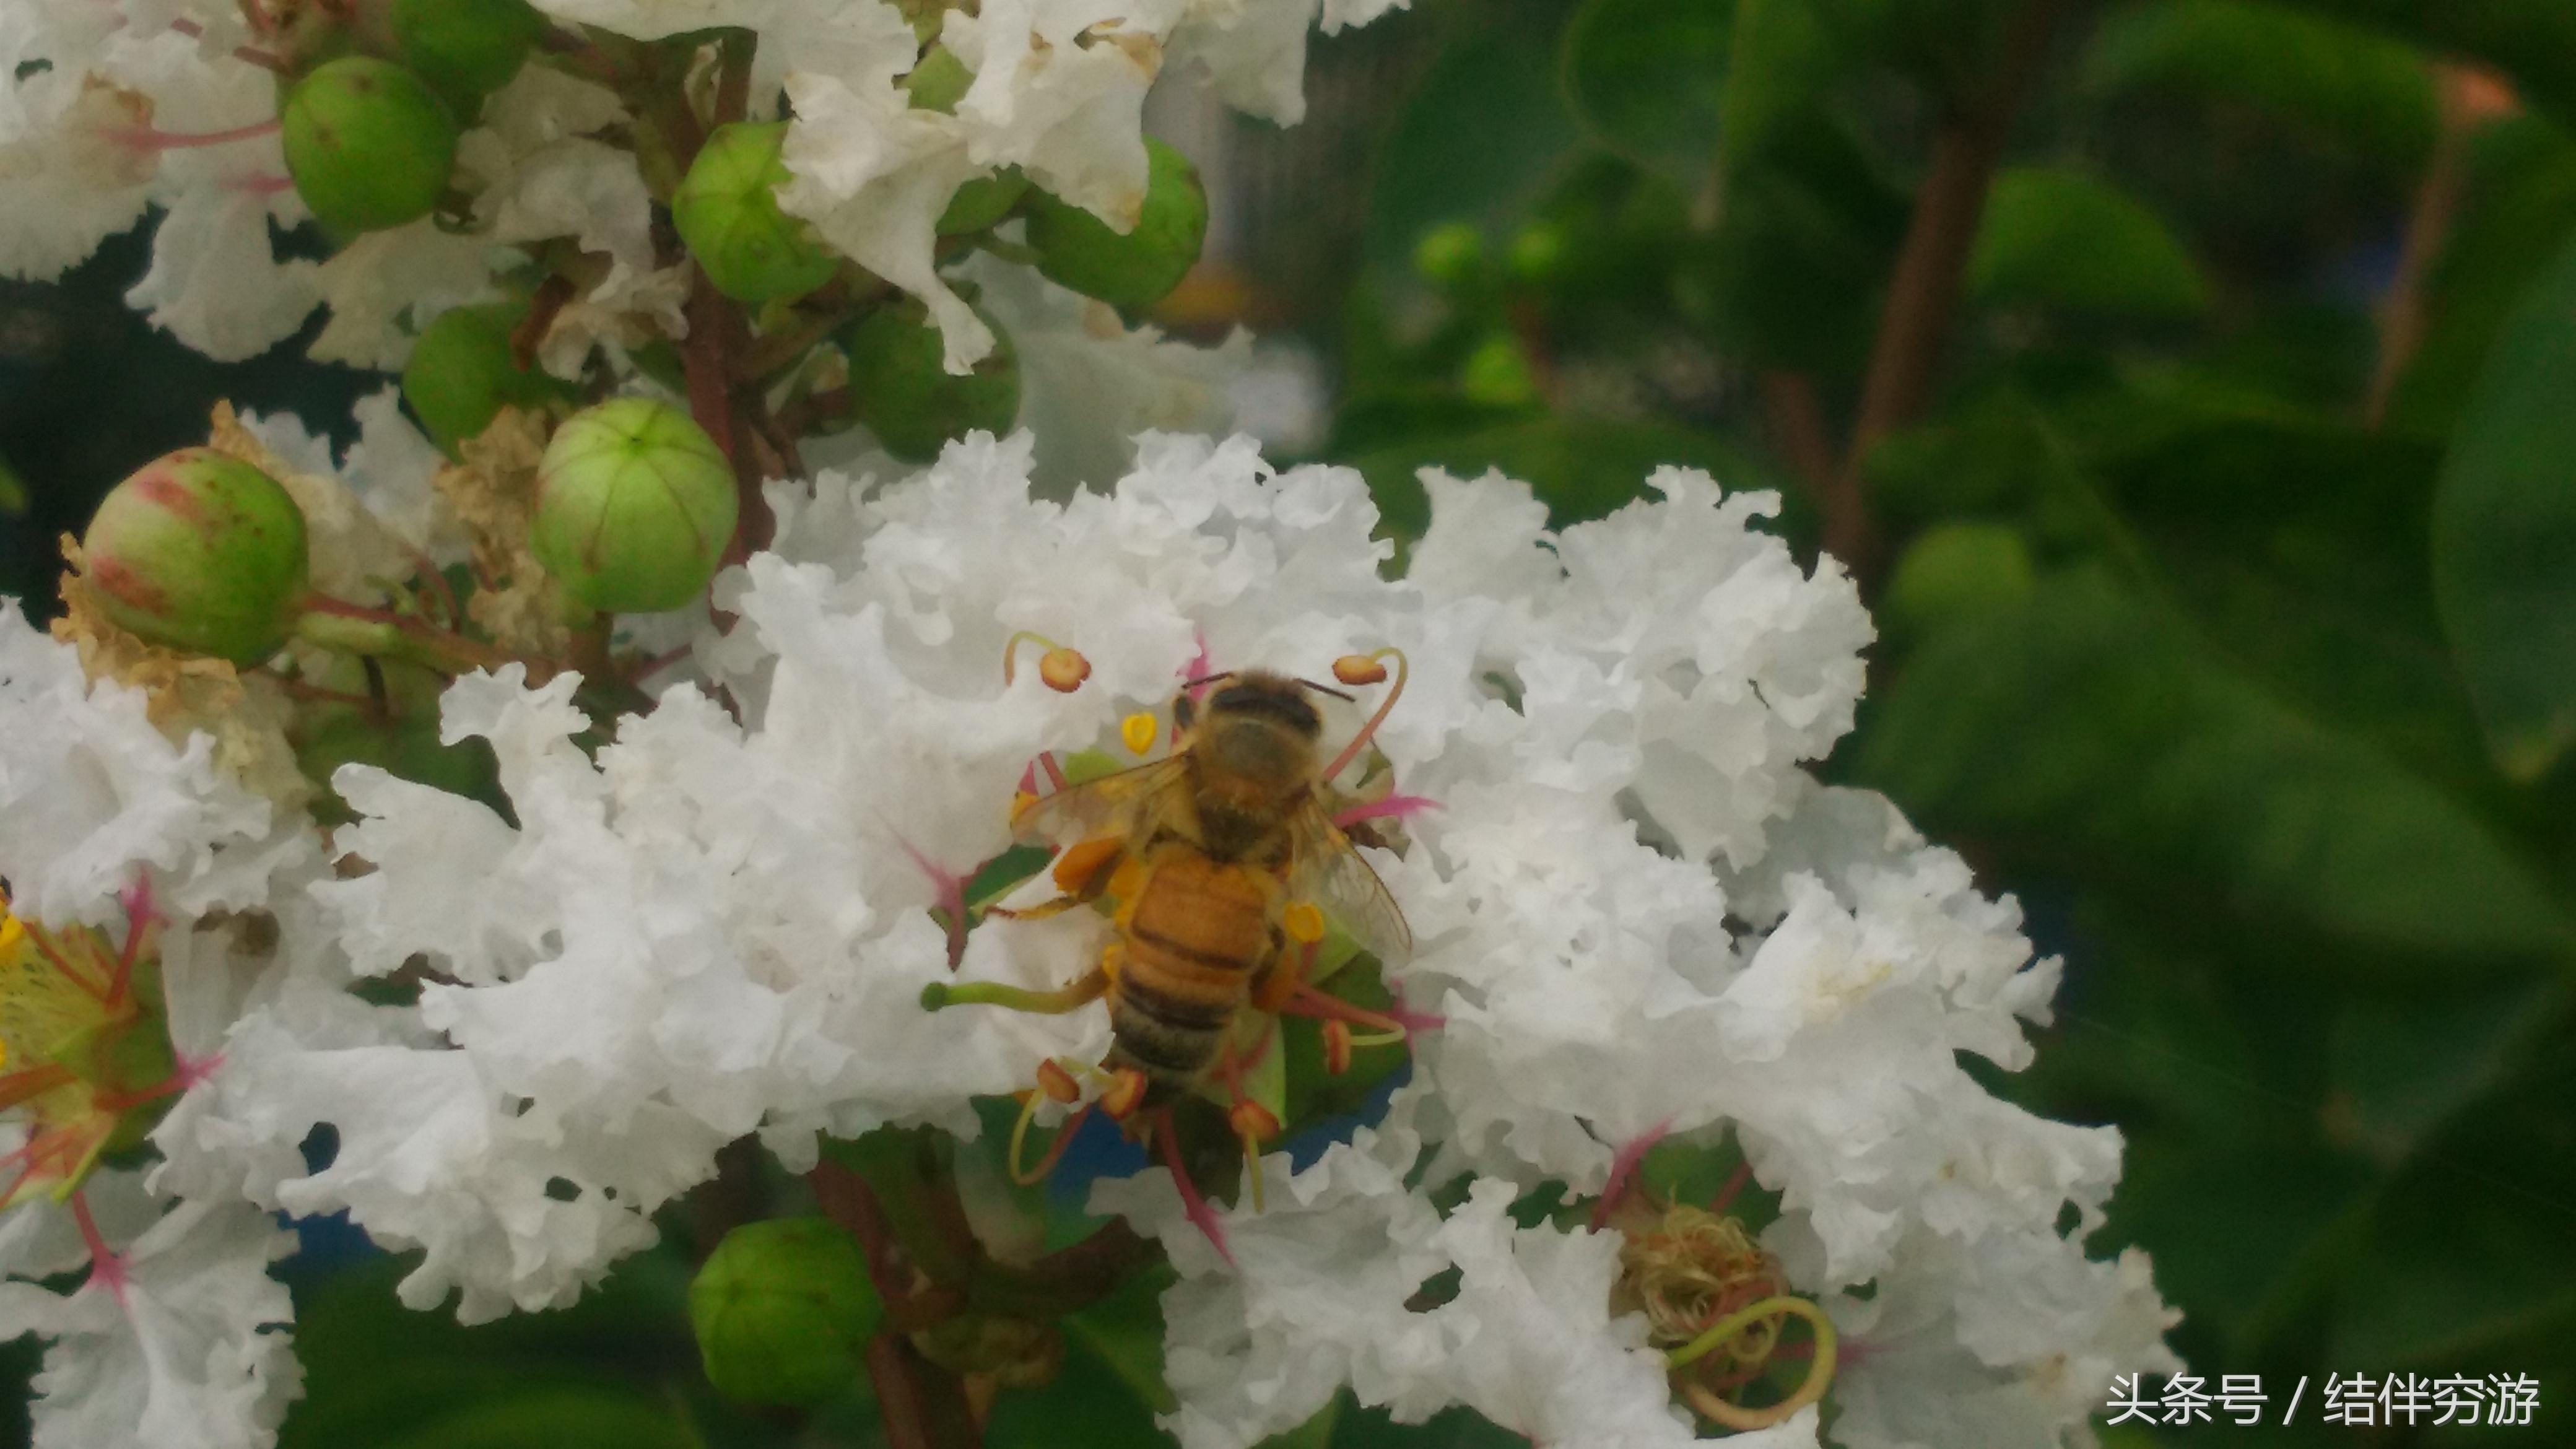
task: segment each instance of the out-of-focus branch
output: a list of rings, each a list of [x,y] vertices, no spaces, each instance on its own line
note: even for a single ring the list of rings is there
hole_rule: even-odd
[[[1864,581],[1875,576],[1881,540],[1861,497],[1866,456],[1885,436],[1917,418],[1928,401],[1953,329],[1967,264],[2005,140],[2048,48],[2062,0],[2027,0],[2007,28],[1997,68],[1980,103],[1956,107],[1936,128],[1926,174],[1901,248],[1863,384],[1860,405],[1838,476],[1842,485],[1826,496],[1826,545]]]
[[[2443,67],[2437,75],[2440,129],[2410,210],[2396,275],[2380,306],[2380,348],[2364,405],[2364,420],[2372,430],[2382,426],[2397,386],[2422,343],[2426,325],[2426,291],[2430,273],[2447,246],[2466,189],[2468,144],[2480,125],[2510,111],[2517,105],[2511,92],[2489,75],[2454,67]]]

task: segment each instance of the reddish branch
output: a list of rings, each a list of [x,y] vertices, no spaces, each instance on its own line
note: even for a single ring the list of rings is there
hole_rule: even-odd
[[[2007,28],[1999,63],[1979,104],[1959,106],[1944,117],[1935,130],[1929,164],[1900,252],[1862,387],[1859,409],[1835,488],[1819,496],[1825,515],[1826,546],[1864,579],[1874,576],[1881,541],[1863,500],[1862,482],[1867,455],[1882,438],[1918,417],[1927,403],[1955,321],[1967,264],[2005,139],[2048,47],[2061,0],[2028,0]]]
[[[2381,306],[2379,354],[2364,405],[2364,421],[2374,430],[2383,424],[2397,385],[2420,345],[2425,331],[2425,290],[2429,271],[2445,250],[2467,188],[2468,141],[2482,124],[2515,108],[2513,94],[2487,75],[2454,67],[2443,67],[2437,75],[2440,115],[2436,141],[2410,210],[2397,274]]]

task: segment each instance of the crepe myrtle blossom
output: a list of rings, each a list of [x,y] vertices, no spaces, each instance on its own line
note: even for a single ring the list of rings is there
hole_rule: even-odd
[[[19,220],[0,247],[0,274],[43,280],[60,274],[156,206],[164,210],[149,270],[129,299],[184,343],[223,361],[249,357],[292,335],[319,304],[330,310],[313,355],[363,366],[399,366],[418,327],[444,308],[499,294],[502,275],[532,252],[589,257],[542,340],[540,355],[558,375],[575,376],[594,343],[615,349],[687,334],[688,269],[655,253],[651,209],[669,188],[620,137],[640,127],[630,86],[581,63],[540,58],[443,94],[455,132],[441,213],[344,236],[330,261],[280,257],[271,235],[311,216],[280,151],[279,98],[321,60],[345,51],[342,8],[257,0],[85,0],[17,6],[0,31],[0,199]],[[941,274],[935,253],[940,217],[960,185],[1011,169],[1122,230],[1133,222],[1148,178],[1141,114],[1146,92],[1164,75],[1210,86],[1231,105],[1284,124],[1300,118],[1307,33],[1367,23],[1402,0],[1205,0],[1007,0],[950,11],[926,32],[886,0],[541,0],[537,7],[573,48],[585,29],[648,42],[730,28],[751,40],[745,107],[753,119],[793,118],[784,150],[795,180],[783,199],[841,255],[926,301],[946,336],[949,367],[963,371],[994,344],[990,332]],[[943,110],[917,105],[905,83],[930,49],[963,66],[964,90]],[[355,33],[357,43],[442,75],[378,22]],[[440,195],[440,177],[421,176],[422,195]]]
[[[1342,1386],[1409,1419],[1462,1403],[1543,1443],[1662,1444],[1691,1434],[1668,1362],[1687,1347],[1630,1305],[1669,1288],[1637,1252],[1640,1144],[1735,1145],[1741,1189],[1773,1206],[1739,1258],[1841,1350],[1838,1443],[2052,1443],[2082,1421],[2097,1378],[2167,1363],[2143,1259],[2090,1264],[2081,1246],[2119,1172],[2116,1134],[2045,1123],[1990,1097],[1954,1063],[1961,1049],[2018,1067],[2055,979],[1953,855],[1925,846],[1877,796],[1820,787],[1803,770],[1848,726],[1869,626],[1836,566],[1806,572],[1754,524],[1775,502],[1668,468],[1644,503],[1557,533],[1521,484],[1428,475],[1434,519],[1403,578],[1387,579],[1368,490],[1348,469],[1270,469],[1249,442],[1148,435],[1126,478],[1059,503],[1031,497],[1032,441],[974,436],[912,478],[772,486],[778,542],[717,581],[732,630],[701,629],[683,682],[588,752],[572,674],[534,685],[520,666],[460,677],[444,699],[443,735],[489,742],[510,811],[354,764],[332,782],[357,819],[331,837],[340,864],[281,884],[261,945],[191,933],[192,969],[234,988],[221,1062],[156,1132],[164,1191],[351,1218],[386,1246],[426,1250],[402,1296],[473,1319],[563,1303],[653,1237],[652,1212],[713,1172],[717,1147],[754,1131],[793,1169],[814,1162],[817,1135],[914,1122],[974,1135],[973,1097],[1025,1089],[1051,1062],[1100,1060],[1105,1013],[921,1012],[923,987],[958,980],[1047,989],[1088,970],[1109,926],[1085,914],[956,930],[964,881],[1010,842],[1009,803],[1039,759],[1090,748],[1133,760],[1182,679],[1249,663],[1317,674],[1343,655],[1402,650],[1406,689],[1378,732],[1410,847],[1372,855],[1419,941],[1387,981],[1439,1028],[1413,1037],[1413,1075],[1386,1119],[1299,1173],[1276,1151],[1259,1156],[1263,1207],[1193,1208],[1161,1171],[1098,1193],[1161,1241],[1183,1275],[1166,1297],[1175,1430],[1189,1447],[1247,1444],[1302,1421]],[[998,667],[1027,631],[1081,654],[1087,677]],[[402,971],[425,983],[413,1005],[367,1005],[341,988]],[[1545,1182],[1572,1194],[1573,1214],[1523,1224],[1504,1210]],[[1815,1407],[1748,1430],[1763,1445],[1815,1442]],[[338,1152],[316,1169],[296,1149],[327,1122]],[[1423,1285],[1455,1270],[1455,1295],[1426,1304]]]

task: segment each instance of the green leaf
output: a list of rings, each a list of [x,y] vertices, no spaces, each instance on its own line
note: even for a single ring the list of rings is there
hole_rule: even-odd
[[[1661,423],[1621,421],[1568,415],[1448,435],[1421,436],[1381,445],[1344,459],[1365,475],[1389,530],[1405,537],[1419,537],[1430,521],[1428,496],[1415,475],[1420,468],[1438,466],[1470,479],[1492,468],[1530,484],[1558,527],[1603,516],[1643,495],[1646,480],[1658,465],[1672,464],[1706,469],[1733,490],[1769,486],[1769,480],[1732,446],[1709,435]]]
[[[30,494],[22,479],[4,459],[0,459],[0,517],[20,517],[25,515],[31,506]]]
[[[2446,1372],[2479,1358],[2504,1358],[2515,1371],[2548,1370],[2545,1355],[2566,1361],[2576,1328],[2576,1227],[2566,1206],[2447,1161],[2429,1161],[2386,1195],[2343,1288],[2329,1351],[2336,1361]]]
[[[1153,1407],[1138,1397],[1129,1381],[1099,1357],[1085,1338],[1068,1332],[1063,1365],[1055,1377],[1043,1386],[1006,1391],[996,1399],[981,1440],[992,1449],[1153,1449],[1176,1442],[1156,1425]]]
[[[2496,345],[2459,429],[2435,496],[2432,553],[2436,594],[2453,654],[2498,765],[2513,778],[2530,781],[2548,772],[2576,740],[2576,408],[2568,404],[2576,392],[2576,248],[2570,248],[2528,294]]]
[[[2220,103],[2254,106],[2270,116],[2399,167],[2412,167],[2429,153],[2438,122],[2436,98],[2426,63],[2414,50],[2382,35],[2276,5],[2233,0],[2170,0],[2131,6],[2110,16],[2096,32],[2081,64],[2085,87],[2099,94],[2116,94],[2143,87],[2187,91]]]
[[[2571,941],[2569,921],[2479,818],[2369,745],[2299,715],[2211,656],[2188,633],[2095,571],[2044,583],[2025,607],[1961,622],[1924,646],[1886,692],[1861,758],[1861,773],[1944,831],[2019,836],[2057,860],[2131,879],[2143,875],[2203,908],[2224,907],[2273,928],[2295,923],[2354,944],[2467,958],[2557,956]]]
[[[2152,211],[2114,185],[2071,169],[2009,168],[1997,176],[1972,254],[1968,276],[1973,294],[1987,305],[2044,307],[2089,314],[2155,320],[2195,317],[2207,306],[2207,283],[2185,245]]]
[[[1627,158],[1694,186],[1709,176],[1717,161],[1731,30],[1737,19],[1737,0],[1586,0],[1567,27],[1560,62],[1569,110],[1594,140]]]
[[[1736,0],[1728,69],[1722,93],[1720,132],[1723,160],[1732,174],[1766,151],[1777,136],[1796,122],[1847,58],[1837,36],[1811,0]]]
[[[1548,39],[1524,26],[1499,24],[1484,28],[1443,50],[1405,103],[1378,159],[1363,249],[1373,269],[1393,287],[1406,284],[1416,240],[1435,225],[1461,221],[1478,223],[1497,235],[1506,234],[1578,149],[1582,134],[1564,106]]]

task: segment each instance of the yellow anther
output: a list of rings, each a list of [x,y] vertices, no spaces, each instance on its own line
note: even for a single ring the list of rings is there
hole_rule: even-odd
[[[1282,925],[1288,936],[1302,944],[1312,945],[1321,941],[1325,930],[1323,913],[1311,902],[1299,901],[1288,906],[1282,916]]]
[[[25,928],[13,914],[0,914],[0,962],[5,962],[13,957],[25,938]]]
[[[1360,686],[1378,683],[1387,678],[1388,671],[1377,656],[1354,654],[1340,657],[1333,664],[1332,671],[1336,679],[1345,685]]]
[[[1078,1099],[1080,1094],[1079,1085],[1060,1063],[1052,1059],[1041,1061],[1036,1074],[1038,1088],[1050,1099],[1061,1104],[1068,1104]]]
[[[1048,687],[1060,693],[1071,693],[1078,689],[1091,673],[1091,665],[1085,656],[1071,648],[1059,647],[1048,651],[1040,659],[1040,677]]]
[[[1040,676],[1049,687],[1059,692],[1069,693],[1080,687],[1092,669],[1087,658],[1078,651],[1034,632],[1023,630],[1015,633],[1006,640],[1003,667],[1005,685],[1014,682],[1018,649],[1024,641],[1047,646],[1040,660]]]
[[[1010,823],[1016,825],[1022,815],[1037,803],[1039,798],[1035,793],[1024,791],[1015,791],[1012,798],[1009,817]]]
[[[1127,716],[1122,722],[1120,729],[1122,740],[1131,753],[1141,755],[1151,749],[1158,737],[1159,727],[1157,719],[1151,713],[1139,712]]]
[[[1098,1101],[1099,1108],[1114,1120],[1122,1120],[1134,1112],[1142,1102],[1148,1083],[1143,1073],[1133,1068],[1120,1068],[1113,1075],[1111,1083],[1103,1092]]]
[[[1326,1067],[1329,1074],[1340,1075],[1349,1071],[1353,1052],[1353,1035],[1347,1022],[1335,1019],[1323,1023],[1321,1034]]]

